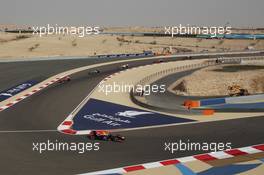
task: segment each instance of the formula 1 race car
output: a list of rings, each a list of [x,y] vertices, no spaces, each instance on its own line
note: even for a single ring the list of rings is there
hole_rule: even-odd
[[[163,63],[165,61],[162,59],[158,59],[160,60],[156,60],[152,63]]]
[[[71,78],[68,76],[66,76],[58,80],[58,83],[63,83],[71,81]]]
[[[129,68],[129,64],[125,64],[121,66],[120,65],[120,69],[128,69]]]
[[[222,57],[218,57],[220,58],[217,58],[215,62],[217,63],[215,64],[223,64],[224,62],[224,58]]]
[[[100,70],[96,69],[91,71],[87,74],[93,75],[94,74],[99,74],[100,72]]]
[[[113,135],[108,131],[92,131],[87,137],[89,138],[87,139],[94,140],[99,140],[108,141],[119,142],[123,142],[125,139],[125,137],[120,135]]]

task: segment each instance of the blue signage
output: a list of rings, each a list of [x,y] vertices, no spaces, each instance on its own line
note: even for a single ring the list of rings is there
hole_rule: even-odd
[[[94,99],[90,99],[83,107],[75,116],[73,120],[73,129],[78,131],[79,130],[105,130],[116,129],[137,128],[151,126],[165,125],[170,124],[191,122],[195,120],[193,120],[166,115],[148,111],[138,109],[108,102],[103,101]]]
[[[3,101],[23,91],[37,84],[39,82],[32,80],[30,81],[28,81],[15,86],[11,88],[4,91],[0,92],[0,101]]]

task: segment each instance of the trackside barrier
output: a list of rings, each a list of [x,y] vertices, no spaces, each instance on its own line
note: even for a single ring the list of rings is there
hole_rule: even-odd
[[[186,100],[184,103],[184,106],[194,108],[198,107],[214,105],[231,104],[251,103],[262,102],[264,101],[264,94],[260,94],[256,95],[252,95],[246,96],[235,97],[217,98],[207,99],[203,99],[199,101]]]
[[[142,53],[128,54],[116,54],[104,55],[100,55],[94,57],[98,58],[139,58],[150,57],[154,56],[154,53],[151,51],[147,51]]]
[[[225,104],[226,102],[225,98],[216,98],[214,99],[210,99],[200,100],[200,106],[217,105],[215,104]]]
[[[248,102],[252,102],[263,101],[264,99],[264,94],[258,94],[256,95],[243,96],[237,97],[229,97],[225,99],[226,103],[230,104],[235,103]]]

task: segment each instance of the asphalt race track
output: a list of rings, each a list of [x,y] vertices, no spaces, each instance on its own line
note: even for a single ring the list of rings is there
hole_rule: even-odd
[[[69,151],[62,151],[58,152],[48,151],[41,153],[32,150],[32,146],[33,142],[61,141],[62,142],[92,142],[83,136],[72,136],[62,134],[56,131],[57,127],[66,117],[95,86],[106,76],[120,70],[118,67],[125,63],[99,67],[102,72],[96,75],[88,75],[88,71],[81,72],[72,76],[72,81],[62,85],[57,84],[49,87],[32,96],[10,108],[0,113],[0,157],[1,159],[0,174],[75,174],[107,169],[153,161],[191,155],[199,153],[194,151],[171,153],[164,151],[164,142],[175,142],[188,139],[193,142],[231,142],[233,148],[263,143],[264,142],[263,117],[259,117],[215,122],[184,125],[160,128],[140,130],[121,133],[127,137],[127,141],[123,143],[104,142],[100,142],[100,150],[88,152],[81,154]],[[0,63],[1,76],[0,89],[2,90],[25,80],[34,79],[42,80],[54,74],[76,67],[94,63],[99,61],[81,60],[67,60],[63,61],[47,61],[15,63]],[[132,66],[142,65],[153,62],[153,61],[139,61],[135,63],[128,63]],[[12,131],[21,131],[19,132],[10,132]]]

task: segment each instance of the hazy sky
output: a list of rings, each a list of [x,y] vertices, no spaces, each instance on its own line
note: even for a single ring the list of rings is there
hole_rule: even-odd
[[[264,27],[264,0],[0,0],[0,23],[11,24],[43,25],[48,24],[71,25],[88,25],[111,26],[133,26],[137,25],[144,26],[159,26],[184,24],[199,25],[209,25],[222,26],[228,22],[230,22],[232,26],[246,27],[251,26],[260,27]]]

